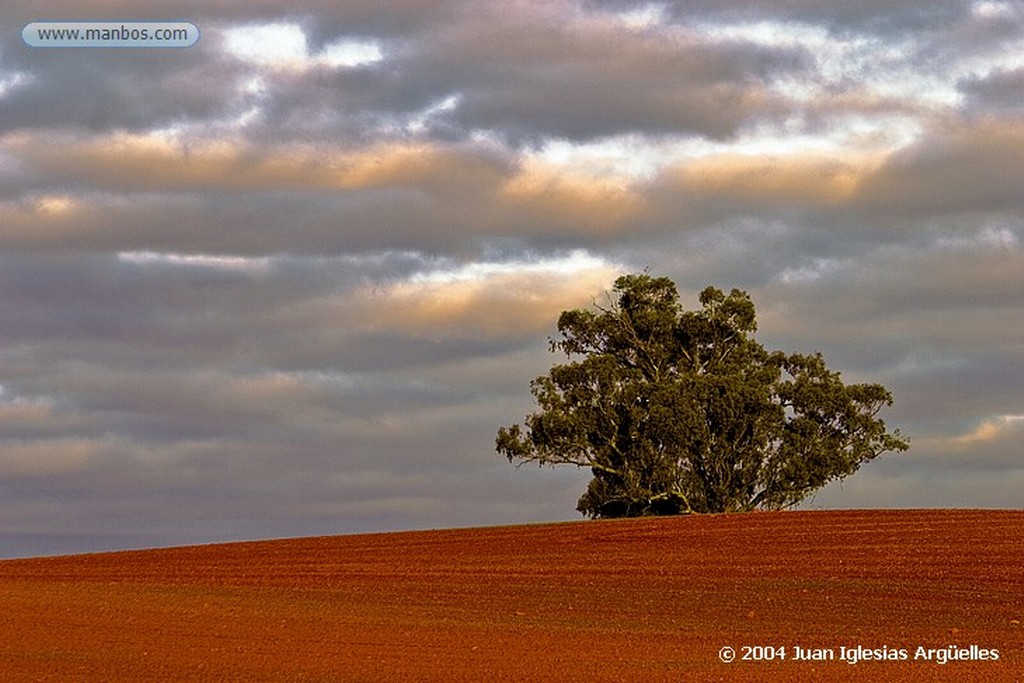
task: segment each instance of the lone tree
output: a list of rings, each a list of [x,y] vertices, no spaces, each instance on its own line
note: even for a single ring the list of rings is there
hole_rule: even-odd
[[[525,429],[517,424],[497,431],[496,449],[511,462],[588,467],[594,476],[576,509],[592,518],[789,508],[831,480],[844,478],[885,451],[906,451],[908,443],[897,430],[888,434],[878,411],[892,403],[891,395],[881,384],[843,384],[838,373],[828,370],[820,354],[804,355],[767,351],[751,337],[756,328],[754,304],[745,292],[734,289],[728,296],[711,286],[700,293],[701,310],[682,311],[673,281],[644,274],[621,276],[615,283],[609,308],[563,311],[557,324],[562,340],[551,340],[551,349],[579,359],[553,368],[530,384],[540,410],[526,417]]]

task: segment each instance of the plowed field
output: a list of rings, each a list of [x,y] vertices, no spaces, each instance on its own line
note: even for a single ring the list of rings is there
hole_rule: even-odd
[[[1022,681],[1024,671],[1024,512],[930,510],[797,512],[649,519],[297,539],[0,562],[0,681],[498,681],[931,680]],[[796,660],[800,654],[825,660]]]

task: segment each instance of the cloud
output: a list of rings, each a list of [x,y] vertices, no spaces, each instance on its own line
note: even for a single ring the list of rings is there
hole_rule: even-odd
[[[0,99],[0,134],[28,130],[65,129],[99,132],[118,130],[142,131],[188,121],[233,117],[245,109],[244,71],[230,61],[219,58],[211,46],[202,44],[194,49],[176,51],[176,58],[150,51],[141,51],[132,59],[126,60],[115,51],[97,50],[87,59],[75,59],[69,51],[28,48],[11,40],[0,43],[0,54],[6,69],[22,75],[20,84],[7,90]],[[32,18],[22,21],[6,19],[5,26],[22,26]]]
[[[709,0],[673,0],[658,4],[663,6],[666,17],[679,21],[685,21],[695,16],[712,18],[726,22],[749,22],[768,17],[782,21],[822,24],[837,32],[858,30],[885,33],[921,29],[962,19],[969,13],[968,3],[958,0],[941,0],[932,3],[926,8],[913,0],[869,0],[852,4],[836,0],[767,0],[755,3],[724,4]],[[633,8],[640,4],[632,0],[590,0],[587,5],[622,10]]]
[[[836,206],[846,203],[856,191],[863,177],[879,162],[873,158],[837,158],[824,155],[803,155],[780,157],[724,154],[698,160],[683,166],[675,172],[679,187],[689,194],[701,197],[702,201],[711,201],[749,207],[769,205],[798,206]]]
[[[467,239],[513,233],[540,239],[613,235],[646,221],[648,208],[641,189],[623,178],[600,179],[526,156],[503,155],[486,144],[383,143],[367,148],[337,149],[302,146],[267,149],[232,140],[186,141],[162,135],[116,135],[81,140],[72,136],[45,141],[21,135],[0,141],[0,146],[25,171],[58,186],[79,188],[73,193],[32,193],[0,203],[0,215],[7,219],[0,231],[0,241],[13,248],[36,249],[52,246],[148,251],[172,248],[176,253],[226,251],[236,254],[254,252],[338,253],[377,248],[451,248]],[[466,201],[475,204],[472,213],[458,210]]]
[[[642,221],[649,210],[643,191],[631,183],[614,177],[602,179],[574,173],[563,168],[527,159],[520,167],[519,172],[504,183],[499,190],[498,204],[508,212],[511,220],[518,219],[521,223],[538,225],[548,232],[560,225],[567,232],[613,234]]]
[[[441,177],[456,180],[461,173],[467,181],[480,182],[481,176],[501,171],[494,161],[469,149],[448,148],[426,144],[381,144],[367,149],[335,150],[302,146],[265,149],[230,140],[184,140],[159,134],[119,134],[83,139],[68,137],[46,138],[19,136],[9,138],[2,147],[27,170],[66,183],[122,192],[234,191],[275,189],[290,190],[337,190],[436,185]]]
[[[974,430],[955,439],[955,443],[964,446],[970,446],[980,443],[987,443],[1004,439],[1012,439],[1014,443],[1019,443],[1020,433],[1024,427],[1024,415],[1002,415],[994,418],[987,419],[980,423]],[[1024,460],[1019,464],[1024,465]]]
[[[294,24],[259,24],[228,29],[224,33],[224,45],[227,52],[240,59],[262,66],[301,71],[319,66],[334,67],[354,67],[379,61],[383,57],[379,45],[373,42],[362,42],[350,40],[339,40],[326,46],[315,54],[311,54],[306,36],[301,26]]]
[[[106,52],[71,65],[53,52],[26,52],[22,46],[6,48],[31,80],[4,104],[7,129],[47,127],[91,130],[135,130],[215,119],[253,122],[284,134],[334,128],[356,138],[366,128],[383,130],[409,124],[440,101],[456,95],[459,103],[446,118],[449,133],[462,137],[481,129],[532,139],[552,135],[584,140],[627,130],[654,132],[685,131],[727,137],[751,117],[780,108],[764,85],[775,73],[802,69],[801,53],[717,41],[682,30],[666,35],[632,30],[608,16],[580,12],[560,3],[487,5],[437,2],[432,12],[395,5],[391,21],[358,2],[344,8],[312,7],[271,19],[264,3],[252,3],[240,24],[227,21],[227,3],[212,3],[192,18],[205,32],[199,46],[171,60],[146,53],[129,62]],[[74,102],[74,106],[56,106],[59,99]]]
[[[772,329],[785,330],[793,339],[803,337],[839,345],[846,338],[851,346],[896,343],[900,339],[907,352],[924,347],[952,355],[1000,352],[1024,333],[1016,303],[1024,293],[1018,273],[1024,265],[1024,255],[1015,233],[1005,229],[984,228],[974,234],[957,231],[957,237],[933,236],[931,241],[904,246],[857,247],[842,259],[808,259],[805,265],[780,270],[764,287],[763,296],[770,304],[763,318]],[[798,234],[793,240],[808,239],[806,234]],[[991,334],[996,328],[1003,330],[1001,335]]]
[[[452,270],[427,273],[380,287],[366,288],[357,295],[361,312],[356,316],[372,329],[396,329],[427,337],[450,336],[518,337],[551,331],[560,312],[569,308],[584,307],[599,299],[623,269],[582,252],[575,252],[566,257],[529,263],[477,264]]]
[[[103,442],[85,439],[66,438],[43,441],[19,441],[5,440],[0,448],[0,471],[6,480],[13,481],[29,478],[38,480],[56,476],[64,476],[85,471],[105,454]]]
[[[946,214],[982,211],[1020,211],[1023,186],[1019,174],[1013,172],[1024,149],[1024,121],[1016,119],[984,119],[967,125],[958,124],[923,137],[919,142],[893,155],[886,165],[866,178],[858,189],[858,201],[870,210],[901,214],[929,212]]]
[[[914,439],[911,453],[882,460],[819,496],[817,505],[1013,505],[1016,478],[1024,288],[1021,87],[1022,12],[1010,2],[775,0],[754,3],[585,1],[481,3],[469,0],[308,2],[211,0],[189,10],[203,37],[189,50],[47,50],[0,38],[0,469],[9,474],[0,510],[8,524],[4,552],[52,547],[53,551],[295,534],[571,518],[588,473],[512,470],[493,450],[494,431],[532,409],[528,383],[553,363],[546,346],[560,311],[600,301],[618,273],[644,270],[673,277],[690,308],[704,285],[747,288],[758,306],[760,338],[770,348],[821,353],[846,380],[885,383],[897,399],[885,418]],[[45,17],[162,19],[181,16],[180,2],[43,0],[0,6],[0,23],[15,27]]]
[[[690,32],[655,34],[630,31],[603,18],[578,17],[569,23],[543,13],[481,19],[492,24],[486,43],[475,40],[482,30],[460,31],[436,50],[430,50],[422,67],[446,74],[445,63],[459,63],[458,80],[451,85],[463,98],[452,117],[467,128],[486,128],[531,137],[543,135],[583,140],[634,130],[647,133],[690,132],[717,138],[732,136],[744,122],[781,108],[764,85],[775,74],[804,68],[800,52],[718,41]]]
[[[85,415],[79,412],[59,410],[49,401],[29,400],[18,398],[5,402],[0,391],[0,430],[6,439],[22,445],[29,444],[35,439],[57,436],[68,433],[83,432],[94,426],[95,422]],[[20,457],[14,460],[24,460]]]
[[[1011,116],[1019,112],[1019,104],[1024,94],[1024,67],[1014,69],[996,70],[982,77],[975,77],[966,79],[960,83],[961,89],[965,94],[972,105],[972,109],[977,109],[997,112]]]

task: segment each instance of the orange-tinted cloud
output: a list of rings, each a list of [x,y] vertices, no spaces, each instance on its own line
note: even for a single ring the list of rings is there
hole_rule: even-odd
[[[342,190],[393,187],[438,186],[442,184],[497,182],[503,167],[497,160],[469,150],[428,143],[383,143],[350,150],[308,145],[285,145],[264,149],[232,138],[183,141],[167,135],[118,133],[105,136],[86,138],[64,135],[32,136],[11,134],[0,145],[27,170],[67,182],[113,191],[147,191],[288,190],[333,189]]]
[[[515,216],[522,216],[525,222],[552,222],[578,232],[604,234],[613,233],[643,217],[649,209],[641,192],[623,179],[614,177],[604,178],[588,177],[556,166],[532,162],[521,165],[518,173],[502,186],[499,202]]]
[[[399,330],[428,338],[472,336],[498,337],[553,332],[559,313],[566,309],[587,306],[603,297],[621,270],[615,266],[597,261],[573,264],[571,259],[561,265],[497,268],[476,273],[464,270],[459,274],[438,273],[425,277],[399,281],[381,288],[365,289],[357,295],[358,319],[370,328]]]
[[[50,476],[70,474],[84,470],[101,458],[109,449],[109,444],[102,440],[69,437],[45,440],[7,441],[0,448],[0,476],[16,479],[34,477],[42,478]]]
[[[1022,431],[1024,431],[1024,415],[1002,415],[982,421],[974,430],[955,439],[955,443],[962,446],[970,446],[1013,437],[1018,442]]]
[[[842,205],[853,196],[864,177],[880,164],[881,160],[873,155],[848,155],[802,154],[769,156],[728,153],[704,157],[691,161],[669,173],[681,189],[702,201],[736,201],[746,205],[754,204],[821,207]]]

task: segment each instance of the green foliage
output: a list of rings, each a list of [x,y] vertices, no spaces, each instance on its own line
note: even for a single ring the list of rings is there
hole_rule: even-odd
[[[557,324],[563,338],[551,341],[551,350],[564,352],[571,362],[553,366],[547,375],[534,379],[530,387],[540,409],[518,424],[497,431],[496,448],[512,462],[589,467],[594,475],[577,508],[590,518],[779,509],[793,506],[829,481],[843,478],[885,451],[905,451],[909,443],[898,432],[888,433],[877,413],[893,402],[890,393],[879,384],[844,385],[838,373],[828,370],[820,354],[805,355],[768,352],[752,338],[756,325],[754,304],[746,293],[735,289],[728,295],[710,286],[700,294],[701,310],[682,311],[673,281],[644,274],[623,276],[616,281],[610,308],[563,311]]]

